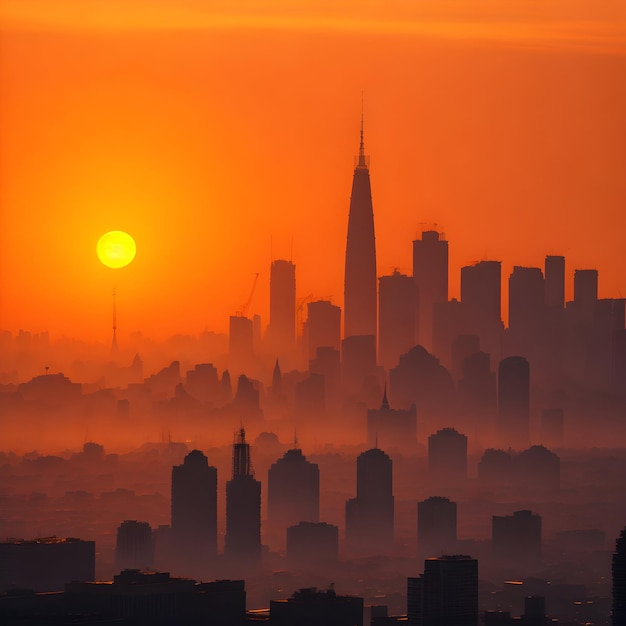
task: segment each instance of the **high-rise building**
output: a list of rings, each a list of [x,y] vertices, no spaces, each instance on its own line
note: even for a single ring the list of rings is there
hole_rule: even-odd
[[[530,370],[528,361],[523,356],[512,356],[502,360],[499,365],[498,372],[498,423],[501,442],[504,447],[524,448],[528,445],[530,437],[529,429],[530,411]]]
[[[385,554],[392,550],[394,534],[394,500],[392,484],[392,462],[389,456],[376,447],[359,455],[357,459],[357,497],[346,501],[346,540],[351,550],[358,553]]]
[[[581,319],[588,321],[592,321],[598,296],[598,271],[594,269],[576,269],[574,272],[574,301]]]
[[[342,386],[345,393],[352,395],[361,396],[364,392],[366,379],[376,375],[376,337],[373,333],[372,335],[358,335],[346,337],[342,341],[342,352],[341,356],[342,376]]]
[[[430,230],[422,232],[421,239],[413,241],[413,276],[417,290],[419,309],[418,343],[431,350],[433,346],[432,342],[433,324],[433,305],[448,302],[448,242],[442,238],[444,234]]]
[[[546,256],[544,268],[545,282],[545,303],[548,308],[561,310],[564,308],[565,294],[565,257],[561,256]]]
[[[286,528],[302,522],[319,522],[319,466],[308,461],[300,449],[295,448],[288,451],[269,468],[268,475],[268,522],[272,531],[278,533],[282,543]]]
[[[240,315],[236,315],[229,318],[229,355],[233,364],[239,368],[245,367],[251,361],[254,351],[254,342],[253,323],[250,318]]]
[[[115,557],[116,569],[120,571],[126,569],[148,569],[152,567],[154,554],[152,535],[152,530],[149,523],[132,520],[126,520],[117,529],[116,553]]]
[[[270,317],[268,331],[269,347],[275,350],[278,355],[290,354],[295,347],[296,331],[296,279],[295,266],[291,261],[281,260],[276,260],[271,263],[270,276]]]
[[[316,357],[317,349],[323,347],[331,347],[336,350],[340,350],[341,332],[341,310],[339,306],[334,305],[328,300],[318,300],[307,303],[307,319],[304,326],[303,334],[305,337],[307,348],[308,358],[312,359]]]
[[[616,547],[612,559],[612,626],[626,626],[626,526],[621,532],[619,537],[616,541]]]
[[[467,436],[458,432],[453,428],[444,428],[429,436],[428,441],[428,463],[431,479],[451,483],[464,481],[467,477]]]
[[[436,557],[447,554],[455,554],[457,539],[457,504],[448,498],[435,496],[419,502],[417,506],[417,524],[418,552],[419,558]]]
[[[509,331],[513,333],[519,345],[530,339],[536,340],[539,332],[545,320],[545,286],[543,274],[540,268],[515,266],[509,278]]]
[[[93,581],[95,577],[95,542],[71,538],[48,537],[31,540],[17,540],[0,543],[0,593],[5,592],[12,588],[31,589],[38,592],[62,591],[67,583],[74,581]]]
[[[239,567],[245,566],[247,571],[254,570],[261,566],[261,483],[255,479],[251,463],[249,445],[245,439],[245,430],[241,427],[233,447],[233,470],[232,479],[226,484],[226,517],[225,556],[231,565]]]
[[[345,264],[344,299],[344,337],[367,335],[375,336],[377,331],[376,256],[373,208],[368,161],[364,153],[363,125],[362,120],[359,154],[354,173],[350,203]]]
[[[171,499],[171,516],[172,540],[179,565],[183,565],[186,571],[194,574],[203,572],[205,567],[215,560],[217,553],[217,468],[209,466],[207,457],[200,450],[192,450],[185,458],[183,464],[172,468]]]
[[[394,271],[392,275],[379,277],[379,363],[387,369],[398,365],[400,355],[407,352],[416,345],[417,291],[412,277]]]
[[[492,545],[493,557],[498,564],[517,574],[526,574],[535,570],[541,564],[542,540],[542,518],[528,510],[515,511],[512,516],[492,516]]]
[[[408,578],[407,593],[407,620],[409,626],[478,626],[478,561],[468,556],[457,555],[425,559],[424,572],[419,578]]]
[[[499,359],[501,348],[503,326],[501,316],[501,261],[482,261],[471,266],[461,267],[461,300],[463,307],[463,311],[471,332],[479,335],[481,344],[495,359]]]
[[[327,523],[300,522],[299,524],[287,528],[287,544],[286,555],[291,568],[296,569],[305,569],[311,567],[326,567],[336,565],[338,558],[338,527]]]

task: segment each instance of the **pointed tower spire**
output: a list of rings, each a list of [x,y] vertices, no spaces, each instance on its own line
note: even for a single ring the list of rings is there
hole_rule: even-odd
[[[360,137],[360,141],[358,163],[358,167],[367,167],[365,156],[364,145],[364,106],[363,91],[362,93],[362,113],[361,118]]]
[[[381,406],[381,410],[388,410],[391,408],[390,407],[387,396],[387,387],[386,382],[384,388],[384,393],[382,402]]]

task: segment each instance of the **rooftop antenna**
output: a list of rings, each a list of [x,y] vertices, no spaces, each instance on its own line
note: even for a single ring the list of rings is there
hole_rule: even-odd
[[[366,166],[365,154],[364,147],[364,95],[362,90],[361,115],[360,140],[358,166]]]
[[[116,338],[117,322],[116,295],[116,290],[114,287],[112,294],[113,300],[113,323],[112,327],[113,333],[111,349],[114,354],[117,354],[118,350],[117,337]]]

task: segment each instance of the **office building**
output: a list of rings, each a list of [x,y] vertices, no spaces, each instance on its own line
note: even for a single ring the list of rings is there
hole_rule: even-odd
[[[433,347],[433,306],[448,302],[448,242],[443,238],[443,234],[432,230],[421,232],[421,239],[413,241],[413,277],[417,291],[417,296],[419,304],[419,314],[418,343],[430,351]]]
[[[146,522],[141,522],[134,520],[125,520],[117,529],[116,553],[115,558],[116,570],[121,571],[125,569],[148,569],[153,567],[154,552],[151,526]]]
[[[380,409],[367,409],[367,437],[369,446],[390,450],[394,448],[398,448],[406,451],[414,449],[417,443],[417,410],[414,403],[409,409],[391,409],[387,397],[386,387]]]
[[[344,298],[344,337],[349,337],[366,335],[376,336],[377,328],[377,287],[376,256],[373,209],[368,160],[365,156],[362,121],[359,154],[354,172],[350,202],[345,263]]]
[[[378,362],[387,370],[398,365],[400,355],[407,352],[416,345],[417,291],[412,277],[394,271],[392,275],[379,277],[379,339]]]
[[[308,461],[300,449],[296,448],[288,451],[269,468],[268,475],[268,522],[272,531],[278,534],[282,540],[287,527],[296,525],[301,522],[319,522],[319,499],[320,495],[319,480],[319,466]]]
[[[288,527],[286,532],[287,546],[286,553],[288,562],[291,569],[298,570],[313,568],[324,568],[336,565],[338,558],[338,527],[327,523],[301,522],[296,525]]]
[[[363,599],[358,597],[337,595],[332,587],[324,591],[319,591],[315,588],[301,589],[285,600],[270,600],[270,623],[274,626],[321,626],[363,626]]]
[[[550,309],[563,310],[565,299],[565,257],[561,256],[546,256],[544,265],[545,285],[545,304]]]
[[[409,626],[478,626],[478,561],[468,556],[457,555],[425,559],[424,572],[419,578],[408,578],[407,593],[407,621]]]
[[[612,626],[626,626],[626,526],[621,532],[619,537],[616,541],[615,551],[612,557]]]
[[[270,317],[268,329],[268,348],[278,355],[290,355],[295,348],[296,332],[296,279],[295,266],[291,261],[281,260],[274,260],[271,265],[270,272]]]
[[[393,546],[394,532],[394,500],[392,482],[392,462],[389,456],[379,449],[374,448],[360,454],[357,460],[357,497],[346,501],[346,541],[350,550],[355,553],[379,555],[389,553]]]
[[[184,571],[195,574],[202,574],[207,566],[217,557],[217,468],[209,466],[207,457],[200,450],[192,450],[184,459],[183,464],[172,468],[171,499],[171,525],[172,541],[175,551],[177,564],[184,567]]]
[[[245,441],[245,430],[241,428],[233,445],[233,470],[232,479],[226,484],[226,529],[224,554],[230,565],[248,572],[257,570],[261,563],[261,483],[255,479],[251,463],[249,444]]]
[[[305,323],[303,332],[307,349],[308,359],[316,358],[318,348],[332,348],[338,351],[340,350],[341,335],[341,310],[339,306],[334,305],[328,300],[318,300],[307,303],[307,319]]]
[[[529,363],[523,356],[512,356],[502,360],[499,365],[498,372],[498,429],[501,442],[504,448],[512,447],[518,449],[526,447],[530,440],[530,370]]]
[[[33,540],[17,540],[0,543],[0,592],[5,592],[12,588],[30,589],[39,592],[62,591],[65,585],[72,581],[93,581],[95,577],[95,542],[71,538],[46,537]]]
[[[458,432],[453,428],[444,428],[429,436],[428,441],[428,462],[430,478],[436,481],[450,483],[461,483],[467,478],[467,436]]]
[[[419,502],[417,506],[417,522],[418,558],[423,559],[431,557],[437,557],[448,554],[456,553],[457,535],[457,504],[448,498],[435,496]]]
[[[492,516],[492,550],[494,560],[505,569],[518,575],[527,574],[536,570],[541,565],[542,541],[542,521],[540,516],[528,510],[515,511],[512,516]]]

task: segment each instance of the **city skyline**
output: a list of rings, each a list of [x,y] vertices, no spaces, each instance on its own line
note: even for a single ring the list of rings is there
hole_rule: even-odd
[[[19,328],[108,342],[112,287],[118,291],[120,341],[139,330],[159,340],[176,333],[199,334],[206,328],[225,333],[229,318],[247,298],[256,273],[260,275],[251,310],[269,323],[269,271],[271,260],[288,259],[297,264],[297,298],[330,296],[343,309],[343,262],[350,175],[357,146],[361,92],[365,93],[365,134],[371,169],[379,276],[411,271],[411,241],[435,224],[450,243],[450,295],[459,297],[460,267],[482,260],[501,260],[504,279],[515,265],[542,266],[545,255],[564,255],[567,260],[566,298],[571,299],[573,268],[600,270],[600,297],[619,297],[626,289],[616,261],[621,253],[620,229],[626,228],[621,207],[626,196],[621,174],[625,147],[619,142],[624,86],[611,80],[624,62],[624,39],[613,35],[625,12],[616,5],[597,17],[570,5],[567,16],[581,27],[577,34],[556,14],[500,8],[513,27],[495,29],[485,3],[476,9],[483,28],[460,25],[460,3],[417,16],[399,2],[390,6],[387,21],[381,8],[368,7],[360,18],[345,2],[336,10],[345,20],[308,6],[297,19],[280,23],[285,6],[276,2],[267,15],[229,20],[209,14],[183,38],[162,23],[171,7],[159,14],[139,1],[136,15],[114,10],[98,29],[92,22],[77,24],[62,10],[54,17],[41,6],[29,15],[12,1],[5,8],[2,83],[12,87],[2,106],[2,326],[16,333]],[[117,228],[130,232],[137,241],[137,257],[129,267],[116,271],[99,266],[94,245],[103,232]],[[184,27],[198,5],[192,2],[176,14]],[[554,27],[554,35],[537,36],[541,24]],[[356,59],[346,50],[360,49]],[[506,312],[506,283],[502,293]]]

